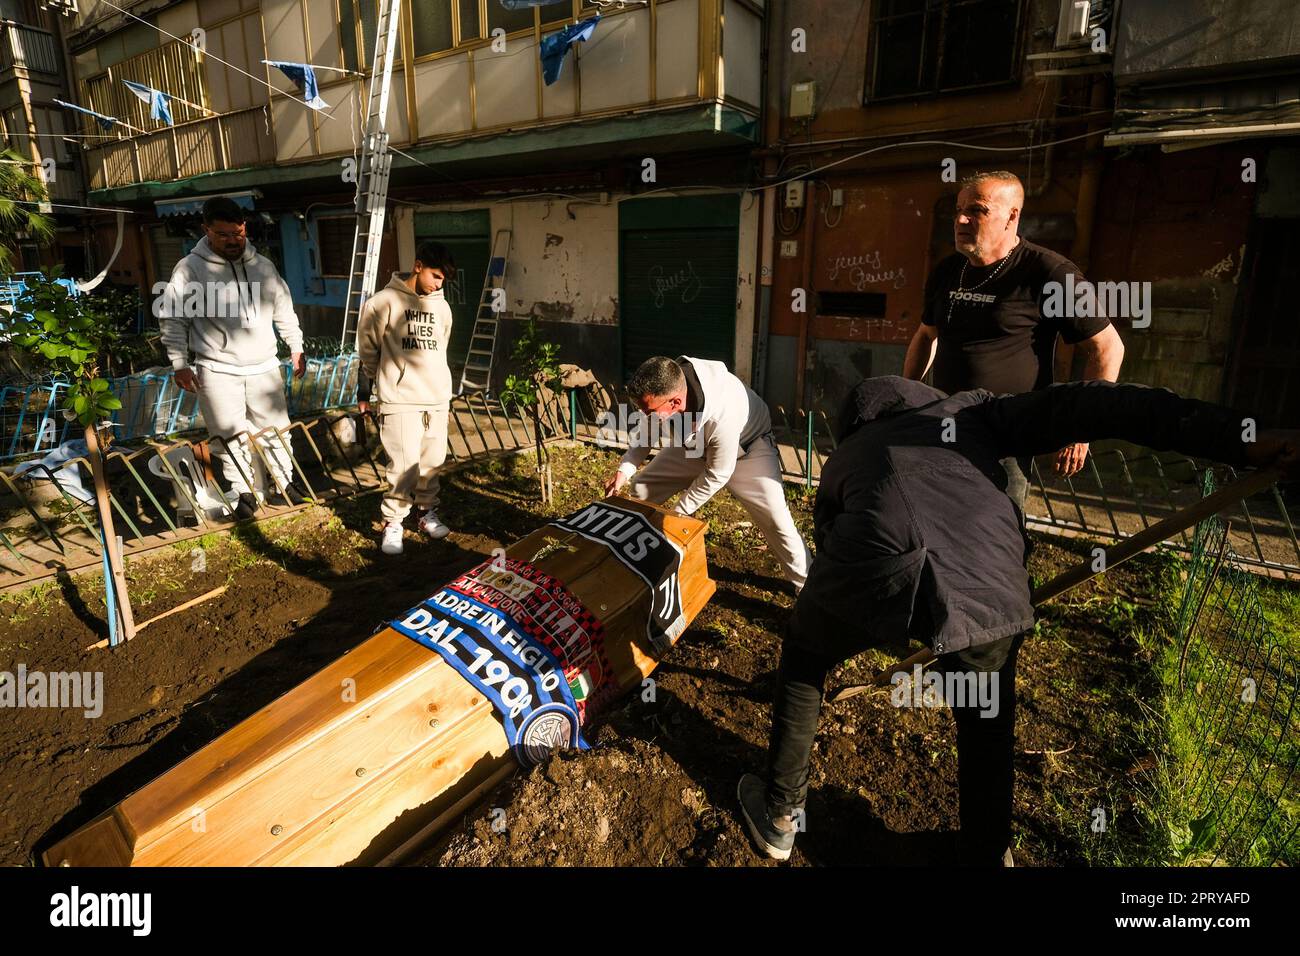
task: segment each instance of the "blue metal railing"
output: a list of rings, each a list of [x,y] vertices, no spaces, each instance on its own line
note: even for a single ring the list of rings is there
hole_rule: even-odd
[[[0,462],[48,451],[81,434],[81,426],[63,417],[63,396],[69,384],[66,380],[48,379],[31,384],[0,386]],[[201,416],[197,396],[177,388],[171,372],[154,371],[109,379],[113,392],[123,403],[113,417],[115,440],[126,441],[176,433],[198,427]],[[356,355],[352,351],[335,356],[307,358],[304,378],[293,380],[288,362],[282,366],[289,414],[293,416],[355,404],[358,365]]]
[[[0,307],[15,308],[18,300],[28,289],[25,277],[36,277],[45,278],[43,274],[38,272],[19,272],[6,277],[0,277]],[[81,294],[75,279],[71,278],[63,278],[54,280],[60,285],[65,287],[71,295],[75,296]],[[4,326],[5,315],[0,312],[0,329]]]

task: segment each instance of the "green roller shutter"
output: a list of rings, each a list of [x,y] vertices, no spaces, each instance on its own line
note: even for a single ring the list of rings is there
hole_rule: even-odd
[[[723,361],[730,366],[734,363],[737,289],[739,198],[731,196],[630,200],[620,204],[620,312],[623,372],[625,380],[643,360],[654,355],[687,355]]]
[[[456,212],[417,213],[415,217],[415,237],[417,249],[421,242],[431,240],[443,243],[451,252],[457,267],[456,275],[446,286],[446,295],[453,314],[453,326],[448,358],[454,381],[458,381],[468,350],[475,316],[490,256],[490,219],[487,210],[468,210]]]

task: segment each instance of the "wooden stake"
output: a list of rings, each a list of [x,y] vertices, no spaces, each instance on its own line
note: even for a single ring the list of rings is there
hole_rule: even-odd
[[[130,640],[136,632],[121,555],[115,544],[117,537],[115,533],[105,473],[105,460],[99,444],[95,425],[86,426],[85,433],[92,470],[97,506],[104,538],[103,545],[108,553],[113,582],[106,581],[104,585],[114,587],[116,603],[122,622],[122,641]]]
[[[150,625],[168,617],[186,610],[223,594],[227,589],[227,585],[223,585],[159,614],[137,625],[135,631],[137,635]],[[86,651],[110,646],[107,640],[102,640],[87,647]]]

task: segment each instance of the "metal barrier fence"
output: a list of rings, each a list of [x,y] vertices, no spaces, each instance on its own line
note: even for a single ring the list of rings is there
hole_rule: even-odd
[[[1120,442],[1096,442],[1082,472],[1070,478],[1058,477],[1035,461],[1030,476],[1030,492],[1025,506],[1029,528],[1050,534],[1108,541],[1130,536],[1197,500],[1206,471],[1215,465],[1178,455],[1137,451]],[[1247,500],[1224,516],[1231,521],[1232,560],[1238,565],[1279,578],[1300,580],[1300,541],[1281,490],[1276,486]],[[815,487],[826,458],[835,448],[833,427],[825,412],[796,409],[792,416],[780,405],[773,407],[773,418],[785,479]],[[1189,554],[1193,543],[1190,534],[1184,534],[1166,546]]]
[[[1182,862],[1261,866],[1300,864],[1300,711],[1300,635],[1294,634],[1294,621],[1300,610],[1300,596],[1288,589],[1264,585],[1259,578],[1234,566],[1228,523],[1217,516],[1197,526],[1178,618],[1177,664],[1165,670],[1177,676],[1166,688],[1170,771],[1167,787],[1174,805],[1175,849]],[[1213,490],[1214,473],[1206,473],[1205,492]]]
[[[1181,456],[1131,454],[1116,446],[1097,442],[1083,472],[1070,479],[1060,479],[1034,465],[1026,510],[1030,528],[1054,534],[1116,540],[1133,534],[1196,499],[1206,466]],[[1282,495],[1277,487],[1244,503],[1230,515],[1234,563],[1277,576],[1300,579],[1300,541]],[[181,434],[196,428],[200,421],[195,395],[177,390],[170,373],[143,373],[113,383],[124,405],[114,418],[115,439],[121,446]],[[58,412],[62,383],[0,388],[0,460],[32,456],[79,434]],[[482,391],[456,397],[449,427],[451,461],[484,454],[517,451],[532,445],[532,420]],[[541,424],[545,442],[567,437],[611,448],[627,448],[626,418],[617,415],[622,397],[600,383],[550,395],[542,407]],[[824,462],[835,446],[832,424],[825,412],[796,409],[793,416],[780,406],[773,407],[773,422],[785,479],[811,487],[817,484]],[[308,373],[300,380],[291,379],[287,363],[283,369],[291,415],[298,418],[354,403],[357,384],[357,358],[352,352],[308,359]],[[1168,546],[1189,553],[1193,541],[1185,534]]]
[[[110,501],[125,554],[137,553],[200,534],[231,527],[232,503],[207,476],[189,438],[204,439],[202,432],[115,443],[106,458]],[[90,482],[70,481],[63,469],[90,471],[89,461],[76,455],[51,466],[37,462],[20,478],[0,469],[0,589],[100,563],[102,550],[94,504],[75,493]],[[254,468],[266,475],[275,474],[269,456],[286,454],[298,479],[313,500],[325,502],[386,487],[377,427],[361,415],[334,410],[299,418],[283,429],[270,428],[230,439],[248,442]],[[480,391],[453,398],[449,418],[448,460],[455,463],[531,449],[534,444],[532,417]],[[303,405],[337,393],[341,386],[355,390],[355,368],[341,364],[333,381],[324,374],[297,384]],[[553,395],[541,416],[544,442],[573,438],[572,403]],[[290,506],[266,506],[259,516],[270,517],[292,510]],[[214,454],[223,455],[226,444],[220,437],[207,440]],[[159,408],[162,403],[154,397],[142,407]],[[240,473],[252,488],[257,476]]]

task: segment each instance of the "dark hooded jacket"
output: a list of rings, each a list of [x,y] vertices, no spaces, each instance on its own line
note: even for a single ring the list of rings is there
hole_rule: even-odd
[[[1074,442],[1114,438],[1234,464],[1246,463],[1241,415],[1215,405],[1181,398],[1168,390],[1105,382],[1071,383],[1001,399],[982,389],[947,395],[924,384],[899,377],[865,379],[851,393],[841,414],[838,446],[824,467],[814,507],[816,558],[795,609],[788,638],[820,653],[844,659],[870,646],[905,636],[929,643],[937,654],[956,652],[1030,629],[1034,621],[1020,516],[1007,494],[1002,458],[1050,453]]]

